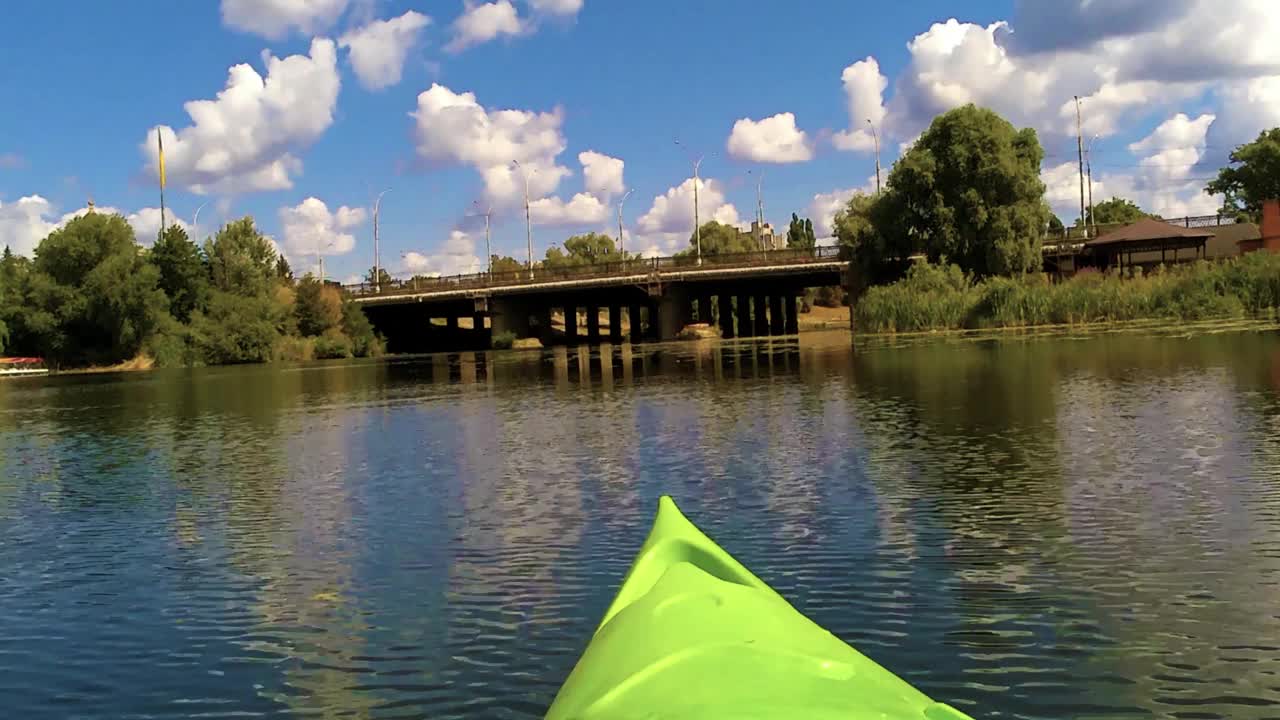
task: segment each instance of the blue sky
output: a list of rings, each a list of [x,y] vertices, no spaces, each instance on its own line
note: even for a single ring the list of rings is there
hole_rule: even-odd
[[[1280,120],[1280,53],[1263,39],[1280,22],[1266,0],[1241,0],[1225,10],[1199,0],[1118,0],[1102,10],[1083,0],[1053,4],[1011,1],[889,3],[874,9],[842,0],[743,3],[736,0],[625,2],[618,0],[231,0],[181,3],[136,0],[126,3],[10,3],[0,37],[0,116],[0,242],[25,250],[88,199],[129,216],[144,241],[158,221],[158,186],[149,149],[155,125],[166,126],[169,212],[187,224],[201,203],[200,234],[228,219],[251,213],[301,270],[313,269],[316,248],[326,253],[326,273],[344,280],[372,265],[372,195],[388,187],[381,211],[382,260],[391,270],[447,273],[471,270],[484,253],[474,204],[494,205],[494,252],[524,255],[523,189],[504,154],[534,170],[535,254],[579,230],[617,230],[613,211],[624,187],[634,191],[625,204],[629,249],[666,253],[679,248],[691,228],[690,153],[712,153],[702,166],[702,216],[749,223],[755,212],[755,180],[763,171],[766,218],[778,226],[794,211],[824,226],[833,207],[872,178],[874,161],[863,129],[873,115],[883,137],[884,170],[934,114],[965,100],[982,103],[1041,133],[1050,201],[1069,223],[1076,189],[1072,94],[1083,96],[1097,195],[1122,194],[1165,214],[1209,212],[1217,203],[1198,189],[1229,149]],[[222,101],[204,123],[193,121],[183,103],[217,98],[238,63],[267,78],[265,94]],[[378,21],[404,22],[398,37],[369,35],[364,78],[355,66],[358,33]],[[622,161],[602,160],[590,182],[579,155],[587,150]],[[427,111],[411,116],[434,83]]]

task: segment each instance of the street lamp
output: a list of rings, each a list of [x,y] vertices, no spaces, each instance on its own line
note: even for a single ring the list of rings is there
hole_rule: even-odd
[[[617,210],[619,250],[625,260],[624,228],[623,223],[623,206],[627,198],[633,193],[634,189],[628,189],[619,201]]]
[[[700,172],[700,165],[708,155],[704,154],[696,159],[693,164],[694,180],[694,209],[696,260],[697,265],[702,266],[702,258],[700,238],[699,198]],[[689,147],[681,143],[679,139],[674,139],[675,144],[687,150]]]
[[[380,252],[379,243],[379,215],[381,199],[386,193],[390,192],[390,187],[380,193],[375,201],[373,217],[374,257],[374,281],[375,293],[380,293],[381,287]]]
[[[192,224],[192,230],[194,234],[197,231],[198,225],[198,218],[201,211],[208,203],[208,200],[199,206],[195,212],[193,217]]]
[[[1099,138],[1100,134],[1096,134],[1090,139],[1085,151],[1085,157],[1088,193],[1087,194],[1089,223],[1091,227],[1090,231],[1090,235],[1095,238],[1097,237],[1096,219],[1092,199],[1091,151],[1093,143]]]
[[[523,177],[525,186],[524,199],[524,205],[526,213],[527,247],[528,267],[529,279],[532,280],[534,276],[531,231],[531,220],[529,194],[529,179],[524,167],[518,160],[513,160],[514,165],[519,169]]]
[[[490,246],[490,220],[493,206],[489,205],[483,214],[485,221],[485,234],[486,262],[487,274],[492,275],[492,257]],[[473,201],[473,205],[479,208],[479,201]]]
[[[870,127],[873,137],[875,153],[876,190],[878,196],[881,191],[881,177],[880,154],[880,148],[877,129],[871,119],[867,118],[867,122]]]
[[[764,227],[765,223],[764,219],[762,187],[764,175],[763,170],[757,172],[749,169],[746,173],[755,175],[757,179],[757,193],[756,226],[753,230],[759,251],[769,249],[764,247]]]

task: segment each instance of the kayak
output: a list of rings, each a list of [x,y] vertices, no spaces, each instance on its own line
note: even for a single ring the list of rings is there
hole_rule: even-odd
[[[616,596],[546,715],[546,720],[706,719],[815,720],[972,720],[962,712],[933,700],[807,618],[692,524],[668,496],[662,497],[650,532]]]

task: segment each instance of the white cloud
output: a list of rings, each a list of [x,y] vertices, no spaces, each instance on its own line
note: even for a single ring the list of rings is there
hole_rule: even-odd
[[[487,3],[469,3],[463,13],[453,24],[454,32],[453,38],[445,48],[452,52],[458,52],[472,46],[488,42],[500,36],[516,36],[525,31],[525,24],[518,15],[516,8],[509,0],[497,0]]]
[[[589,150],[578,154],[578,158],[583,168],[584,185],[587,192],[606,199],[616,194],[621,194],[625,188],[624,179],[624,160]]]
[[[531,6],[535,12],[558,16],[572,16],[577,14],[583,6],[585,0],[528,0]]]
[[[294,55],[281,59],[265,54],[266,78],[245,63],[231,67],[226,86],[214,100],[194,100],[183,105],[193,124],[178,131],[162,125],[149,131],[141,146],[151,177],[157,177],[157,129],[164,141],[167,180],[172,184],[184,186],[199,194],[214,192],[239,193],[248,191],[292,188],[292,176],[301,172],[302,162],[292,153],[313,143],[332,124],[340,83],[336,65],[336,48],[332,40],[318,38],[311,42],[310,55]]]
[[[150,247],[158,236],[161,224],[161,216],[159,207],[145,207],[127,215],[126,220],[134,229],[136,238],[139,244],[145,247]],[[198,228],[193,227],[190,223],[178,217],[171,210],[166,209],[164,216],[166,228],[177,225],[187,232],[189,238],[194,242],[200,242],[196,232]],[[76,212],[81,213],[87,211],[87,208]]]
[[[224,24],[234,29],[263,36],[272,39],[281,39],[293,29],[304,35],[314,35],[325,31],[333,25],[347,8],[348,0],[222,0],[221,15]]]
[[[845,91],[850,122],[850,129],[835,134],[833,144],[840,150],[865,152],[875,150],[875,140],[868,120],[878,129],[883,122],[886,114],[883,97],[889,81],[880,71],[878,63],[874,57],[868,57],[845,67],[841,76]]]
[[[606,221],[609,216],[608,207],[595,196],[589,193],[577,193],[568,203],[558,197],[547,197],[530,202],[530,217],[535,225],[569,226],[601,223]]]
[[[830,238],[833,234],[833,223],[836,213],[843,209],[853,195],[857,193],[873,194],[875,190],[875,181],[873,175],[862,187],[839,189],[824,193],[818,193],[813,196],[806,210],[806,216],[813,221],[815,234],[819,238]]]
[[[739,119],[734,125],[727,143],[728,153],[737,158],[756,162],[775,163],[796,163],[811,160],[813,156],[813,147],[806,133],[797,128],[794,113],[784,112],[758,121],[748,118]]]
[[[350,61],[361,85],[370,90],[379,90],[399,83],[407,55],[418,39],[423,28],[430,24],[432,18],[411,10],[398,17],[386,20],[377,20],[341,36],[338,41],[339,46],[350,50]]]
[[[476,255],[475,241],[470,234],[460,230],[453,230],[446,241],[433,253],[425,254],[414,251],[407,252],[402,255],[402,270],[405,275],[444,276],[479,273],[485,270],[487,263]]]
[[[281,208],[278,213],[282,230],[284,251],[287,256],[294,258],[309,258],[318,255],[340,255],[352,251],[355,246],[355,237],[350,231],[364,222],[368,213],[362,208],[342,206],[331,212],[325,202],[313,197],[308,197],[296,206]]]
[[[10,203],[0,203],[0,250],[7,245],[13,253],[30,257],[39,243],[50,233],[72,220],[89,212],[88,206],[58,215],[52,203],[40,195],[29,195]],[[112,206],[94,206],[94,212],[102,214],[120,214],[131,225],[139,244],[148,247],[152,245],[158,233],[160,225],[160,212],[158,208],[142,208],[135,212],[127,214]],[[194,227],[170,211],[166,211],[166,225],[179,225],[191,235]]]
[[[563,116],[559,109],[543,113],[520,110],[487,110],[479,105],[473,93],[456,93],[444,86],[434,83],[431,88],[419,95],[417,109],[411,114],[415,121],[416,151],[423,159],[438,163],[471,165],[481,174],[488,198],[496,204],[514,207],[524,194],[523,173],[528,175],[530,197],[543,197],[555,191],[561,179],[571,173],[569,169],[556,164],[555,158],[565,149],[566,143],[561,131]],[[512,164],[518,160],[523,171]]]
[[[636,221],[638,240],[641,246],[658,238],[668,251],[688,238],[694,229],[694,178],[688,178],[679,185],[668,189],[666,193],[655,197],[650,209]],[[736,206],[726,202],[720,183],[703,177],[698,186],[699,223],[705,223],[712,220],[736,226],[741,222]]]

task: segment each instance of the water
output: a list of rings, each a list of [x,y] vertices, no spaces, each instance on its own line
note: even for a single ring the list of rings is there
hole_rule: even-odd
[[[792,344],[669,347],[642,354],[466,355],[391,362],[10,380],[0,383],[0,706],[10,718],[223,718],[227,717],[538,718],[548,707],[641,542],[659,494],[671,492],[694,521],[817,621],[931,694],[985,718],[1278,718],[1280,703],[1280,336],[1274,330],[1183,337],[1115,336],[850,347],[847,334],[814,334]]]

